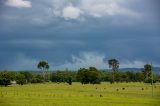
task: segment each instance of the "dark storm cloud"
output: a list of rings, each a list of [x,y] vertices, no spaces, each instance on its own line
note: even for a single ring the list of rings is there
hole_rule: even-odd
[[[110,2],[107,2],[102,0],[98,1],[94,0],[81,0],[68,2],[67,0],[62,1],[56,0],[35,0],[31,2],[31,8],[24,8],[10,7],[1,2],[0,2],[3,6],[1,7],[3,11],[0,15],[0,23],[1,21],[0,30],[0,56],[1,60],[0,69],[36,69],[35,63],[44,58],[46,60],[57,69],[61,67],[64,68],[68,67],[72,69],[72,65],[79,67],[85,64],[95,65],[96,63],[89,61],[90,57],[97,57],[94,61],[100,60],[107,59],[114,57],[118,58],[121,62],[125,64],[124,66],[127,67],[126,61],[128,62],[135,63],[135,68],[137,64],[135,61],[144,62],[148,62],[152,61],[156,65],[160,63],[159,57],[160,51],[159,47],[160,43],[159,28],[160,27],[158,18],[158,3],[154,2],[151,0],[140,0],[122,1],[114,6],[109,8],[107,3],[112,3],[114,1],[106,0]],[[100,68],[104,68],[104,63],[103,62],[96,67]],[[106,9],[106,13],[99,10]],[[90,3],[92,3],[93,7],[89,8]],[[115,10],[118,8],[118,12]],[[77,62],[81,60],[83,62]],[[73,59],[76,58],[76,61]]]

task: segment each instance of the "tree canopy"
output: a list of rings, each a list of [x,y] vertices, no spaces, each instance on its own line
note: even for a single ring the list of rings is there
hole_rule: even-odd
[[[48,62],[47,62],[43,60],[39,62],[37,67],[42,70],[48,70],[49,69],[49,65]]]
[[[77,75],[77,79],[83,84],[89,84],[87,83],[95,84],[99,84],[100,82],[100,73],[95,67],[91,67],[88,69],[84,68],[80,68],[78,71]]]

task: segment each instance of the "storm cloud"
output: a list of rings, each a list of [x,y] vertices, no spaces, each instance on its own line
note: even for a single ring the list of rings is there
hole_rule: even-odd
[[[144,64],[152,62],[156,66],[160,66],[160,34],[159,10],[159,4],[158,0],[97,0],[49,0],[1,0],[0,5],[0,70],[36,70],[36,64],[40,60],[47,60],[51,66],[51,70],[62,69],[67,68],[73,70],[77,69],[81,67],[95,66],[100,69],[108,68],[106,60],[112,58],[117,58],[120,62],[120,67],[143,67]]]

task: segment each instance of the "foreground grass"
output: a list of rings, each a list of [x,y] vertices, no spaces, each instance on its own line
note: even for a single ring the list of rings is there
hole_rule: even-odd
[[[45,84],[29,84],[21,86],[19,85],[12,85],[8,87],[0,87],[0,106],[160,106],[160,84],[158,83],[154,85],[154,87],[153,98],[152,95],[151,90],[152,88],[150,84],[138,83],[121,83],[115,84],[103,83],[99,85],[93,85],[89,84],[85,85],[81,85],[80,83],[74,83],[71,85],[64,83],[59,84],[55,83],[47,83]],[[125,88],[124,90],[121,88]]]

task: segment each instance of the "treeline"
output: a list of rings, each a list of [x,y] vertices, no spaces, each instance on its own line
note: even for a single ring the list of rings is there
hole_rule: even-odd
[[[36,83],[53,82],[60,83],[65,82],[71,85],[73,81],[74,82],[80,82],[83,84],[99,84],[102,82],[108,82],[113,83],[113,73],[110,71],[102,71],[98,70],[94,67],[89,67],[88,69],[86,68],[81,68],[77,71],[71,71],[67,70],[61,71],[54,71],[52,72],[50,71],[45,74],[45,80],[42,72],[31,72],[27,71],[19,72],[12,72],[6,71],[0,72],[0,85],[4,85],[5,86],[9,85],[15,81],[18,84],[22,85],[28,83]],[[151,83],[151,80],[146,80],[144,71],[139,71],[135,72],[131,71],[126,71],[128,72],[116,72],[114,76],[114,81],[118,83],[121,82],[142,82]],[[160,75],[156,74],[153,74],[153,80],[154,82],[159,81],[160,77]]]

